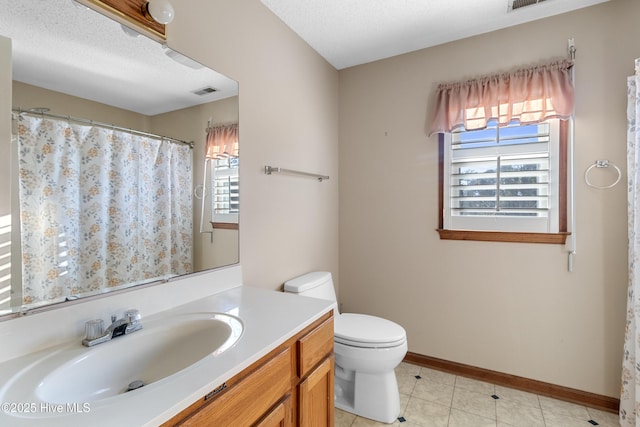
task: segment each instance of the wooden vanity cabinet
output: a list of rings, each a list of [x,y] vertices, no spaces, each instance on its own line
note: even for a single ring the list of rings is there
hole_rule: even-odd
[[[257,426],[264,427],[321,426],[334,426],[333,377],[334,360],[333,349],[333,313],[329,312],[240,373],[224,383],[162,425],[165,426]]]

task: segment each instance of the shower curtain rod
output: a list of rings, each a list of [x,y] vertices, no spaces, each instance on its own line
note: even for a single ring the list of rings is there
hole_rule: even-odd
[[[152,137],[158,139],[165,140],[170,142],[179,143],[187,145],[192,149],[194,148],[194,142],[188,142],[174,138],[150,133],[117,126],[113,124],[99,122],[88,119],[79,118],[68,116],[50,113],[41,109],[24,110],[20,108],[12,109],[13,113],[18,113],[19,115],[24,114],[54,118],[62,120],[71,121],[82,124],[88,124],[94,126],[126,132],[135,135]]]

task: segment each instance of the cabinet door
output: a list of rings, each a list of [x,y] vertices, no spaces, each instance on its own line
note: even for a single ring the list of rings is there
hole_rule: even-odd
[[[292,427],[292,411],[291,396],[289,395],[273,409],[259,422],[254,427]]]
[[[181,426],[224,426],[245,427],[253,425],[275,404],[290,391],[292,370],[291,363],[291,350],[286,348],[235,386],[231,387],[214,401],[198,410],[188,418],[182,422]]]
[[[334,425],[334,356],[332,355],[326,359],[303,381],[299,384],[299,425],[302,427],[325,427]]]

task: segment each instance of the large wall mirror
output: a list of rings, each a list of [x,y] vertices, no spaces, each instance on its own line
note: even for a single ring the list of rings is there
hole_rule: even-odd
[[[5,172],[0,183],[0,319],[35,310],[56,307],[78,299],[143,284],[161,284],[175,277],[239,263],[238,104],[238,83],[73,0],[0,0],[0,34],[12,46],[2,54],[11,58],[13,100],[2,95],[0,111],[11,115],[11,135],[0,135],[0,169]]]

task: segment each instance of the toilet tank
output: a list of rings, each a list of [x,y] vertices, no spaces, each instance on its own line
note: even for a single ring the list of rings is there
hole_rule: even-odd
[[[333,301],[337,301],[332,279],[332,276],[330,272],[311,272],[306,274],[289,280],[284,283],[284,291],[301,295],[306,296]]]

